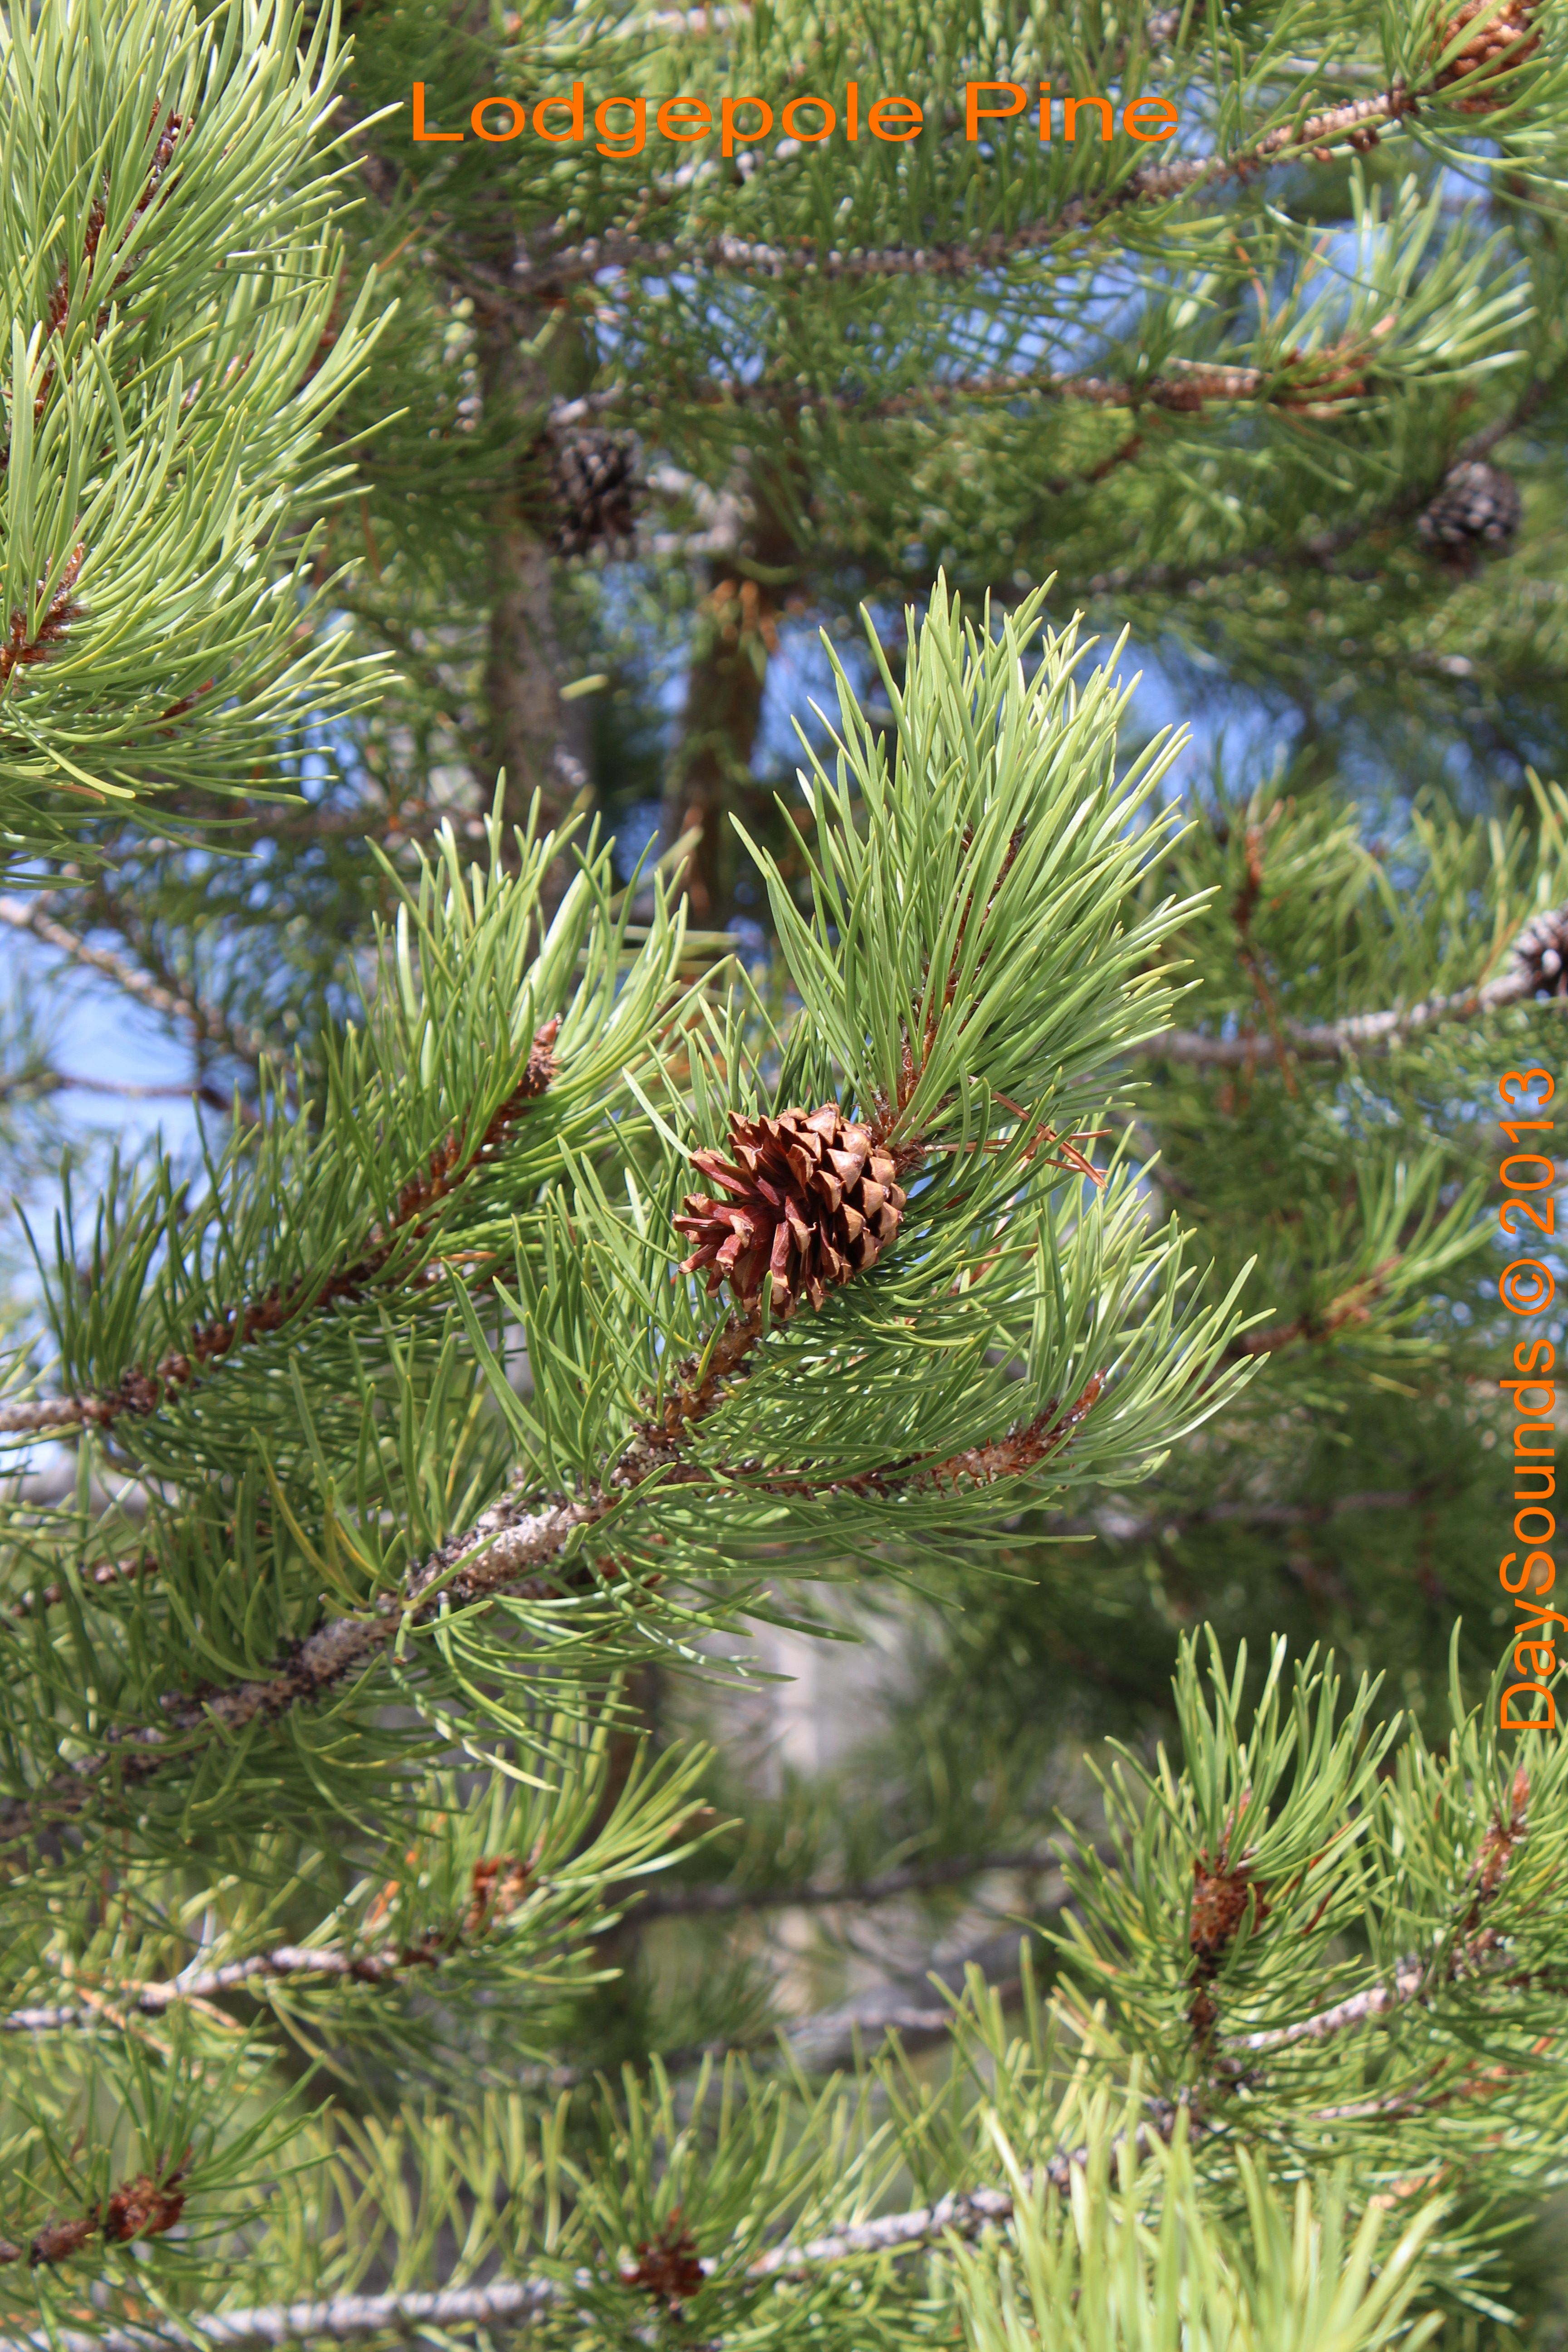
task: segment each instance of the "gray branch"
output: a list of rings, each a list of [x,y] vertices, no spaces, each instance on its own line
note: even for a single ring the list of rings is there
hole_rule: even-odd
[[[1363,1053],[1386,1052],[1441,1024],[1478,1019],[1536,999],[1542,982],[1537,973],[1516,959],[1504,974],[1452,994],[1435,994],[1412,1005],[1353,1015],[1326,1024],[1283,1021],[1279,1030],[1289,1055],[1304,1060],[1342,1061]],[[1191,1031],[1173,1031],[1150,1039],[1140,1050],[1150,1056],[1199,1066],[1242,1067],[1278,1060],[1280,1049],[1273,1034],[1224,1037]],[[1544,1001],[1557,1009],[1568,1004],[1568,996],[1553,995]],[[1552,918],[1568,927],[1568,914]]]
[[[968,1880],[989,1872],[1042,1873],[1058,1871],[1060,1862],[1055,1852],[1028,1851],[947,1857],[908,1864],[860,1881],[833,1883],[815,1881],[751,1888],[729,1885],[676,1885],[658,1891],[637,1906],[638,1925],[665,1917],[727,1916],[740,1911],[869,1906]]]
[[[323,2339],[342,2343],[387,2332],[408,2333],[420,2326],[451,2329],[527,2324],[563,2301],[566,2291],[552,2282],[535,2279],[427,2292],[357,2295],[163,2320],[157,2325],[85,2331],[58,2328],[0,2340],[0,2352],[170,2352],[170,2347],[199,2347],[205,2352],[240,2352],[240,2347],[277,2347]]]
[[[1235,2038],[1230,2047],[1255,2053],[1280,2049],[1305,2042],[1327,2040],[1342,2032],[1389,2015],[1415,2001],[1430,1977],[1426,1965],[1413,1958],[1397,1962],[1392,1979],[1373,1986],[1319,2012],[1282,2027],[1261,2030]]]
[[[185,1970],[174,1979],[97,1990],[91,2002],[27,2007],[0,2015],[0,2032],[42,2033],[89,2027],[132,2013],[158,2017],[181,2002],[212,1999],[264,1981],[287,1981],[300,1978],[321,1978],[379,1983],[398,1973],[404,1957],[393,1947],[358,1957],[331,1948],[281,1947],[202,1970]]]
[[[85,2332],[60,2330],[0,2339],[0,2352],[229,2352],[321,2340],[341,2342],[426,2327],[453,2330],[529,2324],[605,2283],[604,2276],[581,2269],[568,2281],[536,2278],[429,2291],[360,2295],[169,2318],[158,2325]],[[955,2191],[928,2205],[848,2224],[831,2234],[775,2247],[753,2260],[738,2277],[752,2283],[797,2277],[858,2257],[914,2252],[952,2234],[968,2238],[1011,2222],[1016,2207],[1011,2192],[994,2187]],[[1406,2007],[1419,1998],[1429,1973],[1417,1959],[1398,1962],[1393,1978],[1293,2024],[1235,2038],[1233,2050],[1257,2052],[1324,2039]],[[1063,2191],[1088,2159],[1088,2147],[1057,2148],[1024,2179],[1031,2196],[1047,2185]],[[1169,2143],[1181,2110],[1160,2101],[1131,2136],[1137,2155]],[[920,2035],[939,2014],[945,2032],[952,2011],[905,2013],[884,2003],[879,2021],[886,2028]],[[1359,2108],[1322,2110],[1322,2116],[1383,2112],[1375,2102]],[[700,2265],[709,2278],[725,2273],[724,2259],[709,2255]],[[1204,2137],[1203,2122],[1189,2111],[1189,2139]],[[809,2030],[823,2027],[826,2018],[805,2021]]]
[[[230,2352],[320,2340],[345,2342],[387,2332],[525,2325],[606,2284],[604,2275],[580,2269],[568,2283],[537,2278],[440,2290],[341,2297],[217,2314],[170,2317],[156,2325],[82,2332],[58,2328],[0,2340],[0,2352]],[[858,2256],[915,2252],[951,2234],[968,2237],[1012,2221],[1016,2200],[1007,2190],[979,2188],[952,2194],[931,2205],[849,2225],[835,2234],[772,2249],[738,2273],[738,2284],[798,2276]],[[1062,2189],[1089,2159],[1086,2147],[1058,2150],[1025,2179],[1030,2192],[1047,2182]],[[1131,2136],[1138,2154],[1170,2139],[1178,2110],[1163,2106]],[[726,2267],[720,2258],[705,2257],[700,2267],[711,2278]],[[1200,2127],[1193,2118],[1190,2137],[1198,2137]]]
[[[531,1577],[531,1571],[555,1560],[574,1534],[606,1514],[610,1499],[553,1503],[532,1512],[521,1510],[517,1495],[508,1495],[486,1510],[465,1534],[442,1548],[411,1572],[400,1591],[378,1595],[372,1613],[333,1619],[311,1634],[277,1671],[209,1694],[165,1698],[163,1724],[126,1730],[100,1756],[58,1775],[33,1796],[0,1805],[0,1845],[24,1838],[46,1819],[78,1811],[117,1765],[126,1783],[147,1779],[179,1750],[178,1737],[210,1727],[234,1734],[254,1721],[320,1697],[342,1681],[363,1673],[394,1643],[405,1623],[419,1623],[434,1612],[442,1592],[466,1603],[505,1592],[541,1600],[555,1594],[556,1580]],[[10,1412],[59,1413],[59,1406],[11,1407]]]
[[[0,895],[0,921],[17,930],[26,931],[84,968],[97,971],[158,1014],[188,1024],[201,1040],[216,1045],[254,1066],[268,1050],[263,1034],[247,1024],[229,1022],[220,1011],[192,994],[166,987],[110,950],[94,946],[57,919],[44,903]]]

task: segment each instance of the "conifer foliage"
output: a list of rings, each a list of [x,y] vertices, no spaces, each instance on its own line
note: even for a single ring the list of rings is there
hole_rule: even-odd
[[[163,1165],[103,1204],[88,1240],[65,1228],[47,1297],[58,1356],[48,1396],[5,1406],[10,1429],[76,1428],[83,1456],[139,1483],[146,1513],[14,1510],[5,1717],[9,2304],[69,2334],[89,2281],[115,2345],[163,2308],[219,2342],[510,2321],[616,2341],[659,2315],[744,2343],[826,2326],[843,2342],[1056,2340],[1102,2281],[1111,2341],[1175,2343],[1194,2296],[1215,2340],[1263,2347],[1287,2302],[1348,2347],[1392,2341],[1419,2283],[1463,2291],[1479,2258],[1440,2209],[1453,2165],[1500,2199],[1554,2159],[1559,1939],[1547,1899],[1562,1837],[1561,1748],[1533,1735],[1505,1762],[1478,1714],[1440,1758],[1281,1653],[1249,1717],[1244,1669],[1181,1667],[1182,1772],[1137,1767],[1109,1791],[1111,1858],[1073,1866],[1079,1905],[1048,2012],[1030,1996],[1025,2040],[984,1993],[956,2028],[959,2065],[939,2096],[891,2075],[817,2105],[731,2062],[720,2108],[677,2106],[661,2075],[595,2098],[586,2140],[507,2086],[523,2051],[540,2057],[595,1935],[699,1830],[692,1756],[611,1775],[619,1676],[644,1658],[689,1662],[824,1557],[952,1572],[1027,1499],[1138,1479],[1178,1439],[1230,1405],[1253,1366],[1235,1297],[1194,1293],[1178,1230],[1152,1228],[1124,1151],[1088,1160],[1117,1061],[1171,1019],[1170,942],[1207,903],[1147,890],[1167,855],[1163,742],[1120,776],[1112,754],[1124,695],[1061,638],[1026,663],[1038,610],[967,623],[940,587],[907,652],[892,764],[841,674],[834,768],[811,767],[813,904],[800,912],[763,852],[797,1008],[781,1030],[747,983],[679,982],[681,918],[664,903],[635,948],[594,837],[553,918],[539,914],[550,837],[467,864],[448,835],[384,932],[364,1016],[331,1045],[321,1102],[269,1098],[190,1199]],[[781,1194],[783,1246],[713,1296],[684,1260],[690,1167],[721,1172],[720,1138],[741,1157],[731,1196]],[[278,2091],[275,2035],[323,2053],[363,2043],[405,2088],[391,2135]],[[826,1234],[875,1187],[901,1204],[873,1252],[826,1258]],[[879,2212],[905,2177],[926,2202]]]
[[[350,699],[363,667],[323,630],[310,571],[321,504],[342,468],[323,460],[319,434],[364,367],[373,336],[363,289],[328,331],[340,276],[333,160],[321,134],[342,60],[332,22],[322,18],[299,52],[300,16],[279,0],[257,0],[208,16],[133,1],[111,11],[77,5],[8,12],[0,66],[5,157],[0,225],[0,338],[5,355],[4,642],[0,644],[0,835],[8,869],[21,855],[91,845],[79,816],[106,811],[136,816],[155,794],[160,823],[216,813],[211,795],[279,784],[323,699]]]
[[[1527,563],[1499,576],[1503,553],[1557,527],[1556,472],[1531,430],[1560,407],[1567,289],[1557,218],[1567,80],[1551,9],[1528,0],[1289,0],[1283,6],[841,2],[834,6],[464,10],[441,0],[356,0],[350,88],[365,200],[348,233],[401,304],[376,371],[345,412],[362,430],[403,411],[355,453],[367,553],[346,600],[364,646],[392,649],[400,681],[366,731],[357,791],[414,828],[438,821],[431,770],[489,796],[504,764],[519,814],[535,784],[563,811],[586,784],[612,806],[664,794],[664,846],[700,826],[689,882],[706,922],[753,903],[729,813],[780,847],[767,677],[827,623],[857,645],[862,597],[894,614],[942,569],[965,593],[1020,593],[1054,574],[1053,620],[1078,610],[1282,706],[1305,705],[1321,760],[1359,724],[1411,784],[1440,764],[1433,736],[1505,745],[1516,783],[1560,709],[1560,625]],[[653,644],[679,686],[672,757],[649,775],[637,702]],[[677,97],[738,110],[739,144],[673,143],[656,126]],[[916,136],[874,136],[869,110],[897,94],[921,110]],[[412,83],[425,89],[426,138],[409,136]],[[1487,656],[1502,660],[1508,688],[1487,691]]]

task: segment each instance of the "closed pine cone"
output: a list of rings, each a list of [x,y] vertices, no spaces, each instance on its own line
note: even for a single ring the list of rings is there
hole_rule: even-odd
[[[773,1276],[772,1309],[780,1318],[792,1313],[805,1297],[818,1310],[828,1289],[871,1267],[896,1235],[907,1197],[894,1181],[895,1163],[865,1127],[844,1119],[836,1105],[808,1113],[795,1108],[755,1118],[730,1114],[731,1163],[714,1150],[693,1153],[693,1162],[731,1198],[720,1202],[706,1194],[688,1195],[675,1227],[697,1244],[680,1271],[707,1270],[710,1296],[727,1279],[734,1300],[745,1307],[756,1303],[768,1273]]]
[[[1461,0],[1461,5],[1441,27],[1437,46],[1439,54],[1479,18],[1483,18],[1467,45],[1438,76],[1438,86],[1450,92],[1479,74],[1489,75],[1498,68],[1519,64],[1541,47],[1541,36],[1532,25],[1536,0],[1503,0],[1503,5],[1493,9],[1493,0]],[[1458,110],[1483,114],[1507,102],[1508,93],[1481,89],[1472,96],[1450,97]]]

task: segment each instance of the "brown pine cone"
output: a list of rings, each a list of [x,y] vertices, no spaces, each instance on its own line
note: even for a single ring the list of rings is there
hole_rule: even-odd
[[[1450,92],[1479,75],[1489,79],[1500,68],[1519,64],[1541,47],[1541,37],[1533,26],[1536,0],[1508,0],[1488,16],[1493,0],[1463,0],[1453,15],[1443,23],[1437,39],[1438,55],[1479,18],[1483,18],[1467,45],[1437,76],[1437,87]],[[1507,102],[1509,93],[1482,90],[1473,95],[1449,98],[1458,110],[1474,114],[1488,112]]]
[[[639,2288],[673,2311],[699,2293],[706,2282],[706,2274],[691,2231],[683,2226],[681,2209],[676,2208],[658,2238],[637,2244],[637,2264],[634,2270],[619,2274],[624,2286]]]
[[[818,1310],[827,1291],[872,1266],[895,1238],[907,1196],[894,1181],[895,1163],[865,1127],[844,1119],[837,1106],[827,1105],[811,1113],[795,1108],[754,1119],[731,1112],[729,1139],[736,1165],[714,1150],[695,1152],[692,1161],[731,1198],[720,1202],[704,1193],[688,1195],[675,1227],[697,1244],[680,1271],[707,1269],[710,1296],[727,1279],[736,1303],[748,1307],[759,1298],[765,1276],[773,1275],[772,1309],[780,1318],[792,1313],[804,1297]]]

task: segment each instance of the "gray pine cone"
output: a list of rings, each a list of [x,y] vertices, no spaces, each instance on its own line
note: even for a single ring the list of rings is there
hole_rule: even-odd
[[[559,555],[579,555],[602,543],[613,551],[629,543],[635,533],[636,441],[629,436],[623,436],[600,429],[587,429],[562,438],[552,464],[552,481],[560,510],[552,545]]]
[[[1531,994],[1559,997],[1568,995],[1568,907],[1536,915],[1527,922],[1515,943],[1511,958],[1511,971],[1522,980],[1529,980]]]
[[[1454,467],[1447,476],[1442,488],[1420,518],[1417,530],[1422,540],[1436,551],[1473,551],[1480,546],[1501,547],[1512,540],[1521,519],[1521,502],[1518,487],[1505,471],[1480,461],[1469,460]]]

